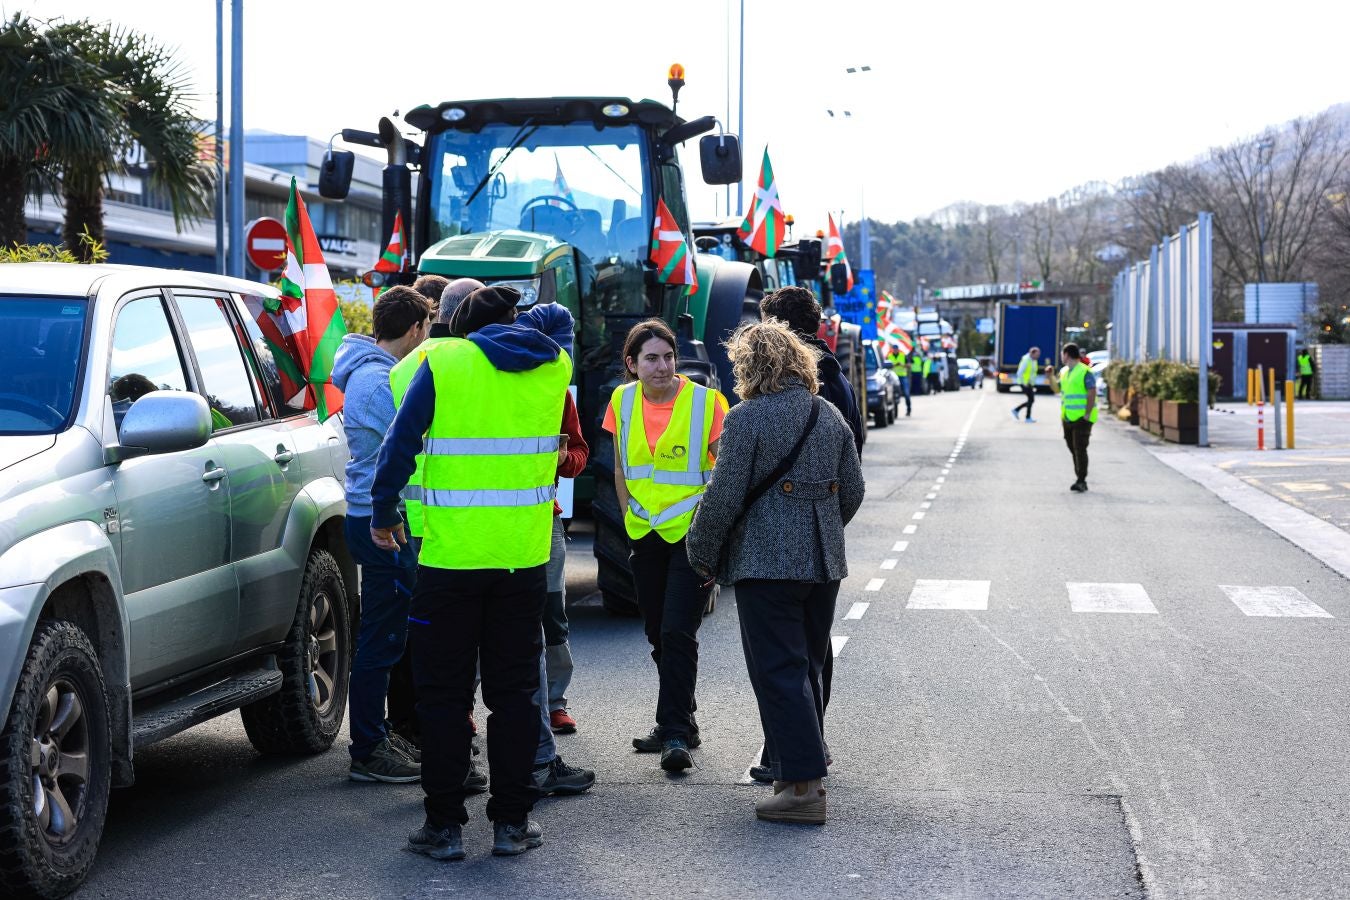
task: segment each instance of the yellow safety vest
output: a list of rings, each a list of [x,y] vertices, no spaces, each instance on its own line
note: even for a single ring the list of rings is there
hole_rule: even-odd
[[[431,347],[426,357],[435,384],[436,404],[433,420],[424,440],[423,497],[423,542],[419,562],[430,567],[454,570],[527,568],[544,564],[550,555],[560,432],[565,395],[573,367],[567,354],[532,370],[511,373],[497,369],[471,340],[452,340]]]
[[[1038,368],[1036,360],[1030,358],[1028,354],[1022,358],[1023,363],[1028,363],[1023,370],[1020,383],[1024,385],[1033,385],[1036,377]]]
[[[640,383],[632,382],[616,389],[610,399],[626,484],[631,497],[625,513],[625,527],[630,539],[637,540],[654,530],[668,543],[677,543],[686,535],[711,474],[708,452],[718,393],[679,376],[683,384],[675,401],[668,426],[657,441],[655,455],[651,450],[645,430]]]
[[[431,347],[455,339],[450,337],[437,337],[426,340],[390,369],[390,381],[394,404],[396,409],[400,406],[409,386]],[[408,484],[401,494],[404,500],[410,535],[421,538],[423,533],[422,496],[422,474],[424,463],[424,454],[418,454],[415,461],[415,468]]]
[[[1076,421],[1082,419],[1086,413],[1089,422],[1094,423],[1098,420],[1098,411],[1095,405],[1089,411],[1087,407],[1087,397],[1086,376],[1090,370],[1087,366],[1079,362],[1071,368],[1065,367],[1061,374],[1061,408],[1062,418],[1067,421]]]
[[[921,373],[923,367],[923,363],[918,355],[912,356],[911,365],[911,372],[916,374]]]
[[[922,372],[925,377],[931,373],[931,359],[928,357],[924,357],[922,364]]]
[[[1300,354],[1296,359],[1299,376],[1310,376],[1314,374],[1312,364],[1312,360],[1310,355],[1304,355]]]

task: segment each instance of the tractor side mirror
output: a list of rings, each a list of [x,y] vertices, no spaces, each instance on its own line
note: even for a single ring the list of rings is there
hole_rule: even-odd
[[[354,152],[350,151],[329,149],[325,154],[319,168],[319,192],[322,197],[335,200],[345,199],[348,195],[353,177],[355,157]]]
[[[798,241],[798,253],[791,258],[795,277],[798,283],[810,282],[820,277],[820,268],[822,251],[821,240],[805,238]]]
[[[742,178],[743,168],[740,144],[737,136],[733,134],[705,135],[699,142],[701,167],[703,180],[710,185],[725,185],[739,183]]]
[[[833,293],[837,296],[841,296],[847,294],[849,290],[848,266],[844,263],[836,263],[830,267],[830,280]]]

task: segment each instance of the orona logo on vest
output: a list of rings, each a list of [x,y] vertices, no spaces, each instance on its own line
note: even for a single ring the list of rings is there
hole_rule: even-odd
[[[662,453],[660,454],[662,458],[670,459],[671,458],[678,459],[683,458],[687,452],[685,445],[674,445],[671,450],[670,454]]]

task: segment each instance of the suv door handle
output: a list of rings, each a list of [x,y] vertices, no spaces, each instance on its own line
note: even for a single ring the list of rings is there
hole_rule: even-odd
[[[208,483],[220,482],[226,475],[226,469],[216,466],[206,470],[202,476],[202,481]],[[214,465],[209,463],[207,465]]]
[[[295,454],[288,449],[283,448],[279,448],[272,458],[279,465],[283,466],[294,460]]]

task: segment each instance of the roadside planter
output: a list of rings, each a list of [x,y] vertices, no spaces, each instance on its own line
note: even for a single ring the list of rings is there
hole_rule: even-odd
[[[1199,416],[1198,403],[1167,400],[1162,402],[1162,435],[1165,440],[1182,444],[1198,444],[1198,436]]]

